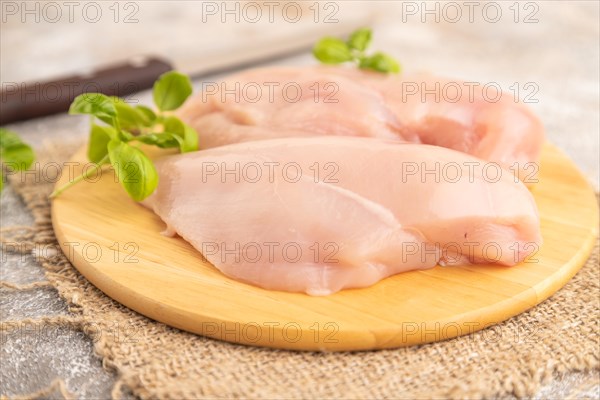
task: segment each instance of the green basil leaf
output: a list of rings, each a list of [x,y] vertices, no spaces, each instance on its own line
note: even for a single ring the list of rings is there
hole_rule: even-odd
[[[8,148],[14,145],[22,143],[22,142],[19,136],[15,133],[6,129],[7,128],[0,128],[0,149],[7,148]]]
[[[133,107],[121,99],[117,99],[115,102],[115,108],[117,112],[117,119],[121,128],[131,130],[135,129],[139,129],[150,125],[150,121],[147,117],[146,114]]]
[[[120,128],[132,131],[137,130],[139,131],[142,127],[147,127],[151,126],[156,118],[156,115],[151,110],[146,107],[143,107],[150,111],[151,115],[149,115],[146,111],[139,108],[144,106],[139,106],[133,107],[123,99],[115,96],[108,97],[113,101],[116,113],[116,119]],[[109,125],[113,125],[114,124],[112,116],[100,115],[98,118]]]
[[[150,126],[157,118],[157,116],[154,111],[150,108],[142,105],[139,105],[135,107],[135,109],[144,114],[147,121],[148,121],[148,125],[146,126]]]
[[[189,77],[176,71],[170,71],[160,76],[159,78],[155,83],[153,89],[153,95],[154,101],[160,111],[169,111],[177,108],[182,105],[192,92],[192,86]]]
[[[111,164],[115,170],[118,179],[127,192],[134,200],[139,201],[144,199],[154,192],[158,184],[158,174],[152,162],[141,150],[126,143],[114,140],[111,140],[108,144],[108,152]]]
[[[372,32],[370,28],[361,28],[352,33],[348,41],[348,46],[352,49],[357,50],[361,52],[366,50],[369,45],[371,41],[372,36]]]
[[[180,144],[183,140],[176,134],[168,132],[163,132],[159,133],[154,133],[142,135],[134,139],[145,144],[156,146],[160,148],[171,148],[180,147]]]
[[[18,135],[4,128],[0,128],[0,157],[2,163],[11,163],[15,170],[26,170],[31,166],[35,158],[34,152],[30,146],[23,142],[21,140]]]
[[[96,116],[97,118],[108,125],[109,125],[113,126],[115,118],[109,116],[103,115],[101,116]],[[93,120],[92,118],[92,122],[93,124]]]
[[[35,158],[34,153],[31,147],[24,143],[20,143],[22,144],[14,145],[7,149],[3,149],[1,156],[3,163],[9,163],[14,164],[16,170],[25,170],[29,168],[32,164]]]
[[[3,190],[4,186],[4,173],[1,168],[0,171],[0,193]]]
[[[330,37],[327,37],[320,40],[313,49],[313,53],[316,58],[323,63],[328,64],[338,64],[349,61],[353,58],[350,47],[343,41],[339,39]]]
[[[180,144],[180,151],[184,153],[198,150],[198,135],[196,131],[188,125],[184,123],[177,117],[170,116],[165,119],[164,124],[164,130],[175,134],[179,136],[182,140]]]
[[[126,142],[133,140],[135,137],[134,135],[125,130],[119,130],[118,133],[118,140],[120,140]]]
[[[69,114],[87,114],[95,116],[110,124],[112,123],[112,118],[117,117],[117,112],[113,100],[109,97],[100,93],[84,93],[75,98],[72,103],[69,110]]]
[[[175,133],[182,137],[183,139],[185,130],[185,125],[179,118],[172,116],[170,116],[165,118],[163,123],[164,129],[164,131]]]
[[[374,70],[379,72],[390,73],[399,73],[401,70],[400,64],[396,60],[390,56],[384,53],[378,52],[373,55],[368,57],[364,57],[360,59],[359,67],[363,69],[369,69]]]
[[[183,153],[195,151],[199,150],[199,137],[197,131],[193,128],[186,124],[185,123],[184,142],[182,147],[181,145],[181,152]]]
[[[108,154],[107,146],[110,140],[117,138],[117,133],[115,129],[111,127],[92,124],[88,146],[88,150],[87,154],[88,158],[91,162],[98,163]]]

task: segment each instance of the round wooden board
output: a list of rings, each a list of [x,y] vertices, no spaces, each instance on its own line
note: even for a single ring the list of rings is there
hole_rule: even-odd
[[[465,334],[504,320],[537,305],[563,286],[582,266],[592,250],[598,231],[598,207],[593,189],[571,161],[553,145],[546,145],[542,156],[539,183],[532,189],[540,211],[544,244],[535,257],[538,261],[510,267],[484,266],[437,267],[432,270],[403,273],[384,280],[369,288],[348,290],[324,297],[265,290],[229,279],[212,266],[202,262],[199,252],[181,238],[169,238],[159,234],[165,227],[162,221],[150,211],[130,200],[115,180],[111,171],[106,171],[98,181],[77,184],[52,202],[53,225],[61,247],[78,270],[97,287],[113,299],[142,314],[175,327],[226,341],[279,348],[305,350],[356,350],[390,348],[441,340]],[[72,160],[82,166],[87,164],[83,148]],[[64,174],[60,186],[69,178]]]

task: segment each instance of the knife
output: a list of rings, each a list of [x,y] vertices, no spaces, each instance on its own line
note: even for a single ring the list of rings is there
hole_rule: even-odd
[[[342,23],[318,25],[308,32],[295,32],[286,36],[272,35],[265,40],[260,41],[259,46],[249,47],[244,43],[217,50],[203,56],[182,61],[176,65],[164,58],[155,56],[138,56],[124,62],[106,66],[90,73],[62,77],[55,80],[39,83],[3,83],[0,92],[0,125],[67,111],[74,98],[83,92],[99,92],[107,95],[123,97],[145,89],[151,88],[156,79],[163,73],[176,68],[196,79],[220,73],[233,71],[254,66],[304,52],[310,50],[315,42],[323,36],[340,36],[345,35],[366,22],[364,17],[360,24],[356,20]]]

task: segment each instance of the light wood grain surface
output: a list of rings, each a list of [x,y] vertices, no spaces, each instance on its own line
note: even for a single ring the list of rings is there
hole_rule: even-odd
[[[588,257],[598,232],[598,211],[594,191],[572,162],[554,146],[546,145],[541,163],[540,181],[532,190],[540,211],[544,245],[529,261],[510,268],[479,265],[449,267],[399,274],[368,288],[347,290],[326,297],[313,297],[303,294],[265,290],[227,278],[211,265],[202,261],[200,254],[182,238],[168,238],[159,233],[165,229],[163,222],[154,214],[128,198],[109,171],[104,173],[99,181],[76,185],[53,202],[52,213],[54,228],[63,250],[81,273],[106,294],[123,304],[149,317],[179,328],[223,340],[253,345],[302,350],[355,350],[388,348],[441,340],[474,331],[506,319],[538,304],[564,285],[578,270]],[[72,161],[85,164],[85,152],[83,148]],[[69,178],[65,175],[58,185]]]

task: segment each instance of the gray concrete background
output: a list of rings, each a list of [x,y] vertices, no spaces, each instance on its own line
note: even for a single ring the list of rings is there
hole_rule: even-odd
[[[354,18],[361,7],[373,8],[379,13],[374,47],[395,54],[407,71],[427,70],[434,73],[473,81],[498,82],[505,89],[515,84],[535,83],[539,89],[531,106],[543,120],[549,140],[557,144],[569,154],[598,188],[599,127],[600,15],[598,2],[538,1],[535,16],[539,22],[525,24],[522,19],[536,8],[521,9],[518,23],[509,7],[513,2],[502,3],[503,18],[492,24],[475,12],[473,23],[464,19],[456,24],[442,18],[435,24],[431,15],[424,24],[421,13],[407,15],[406,3],[390,1],[367,5],[357,2],[337,2],[341,14]],[[248,46],[260,44],[261,38],[294,30],[311,29],[310,21],[297,26],[284,23],[269,24],[222,23],[214,18],[202,24],[202,10],[199,2],[136,1],[138,22],[133,24],[115,23],[108,8],[112,2],[101,3],[106,17],[94,25],[76,16],[74,23],[63,20],[57,23],[10,17],[0,25],[0,80],[4,83],[42,79],[125,58],[133,54],[164,54],[174,59],[189,58],[190,54],[204,55],[245,40]],[[81,398],[108,398],[115,376],[102,369],[100,360],[94,355],[91,341],[81,333],[67,328],[52,328],[42,334],[23,330],[2,336],[0,354],[0,395],[18,395],[41,389],[57,378],[64,379],[69,390]],[[66,304],[51,287],[23,292],[0,289],[0,317],[3,321],[50,315],[68,315]],[[87,136],[87,119],[64,114],[25,122],[8,126],[35,147],[40,148],[45,141],[70,141]],[[30,257],[3,254],[0,279],[22,284],[44,280],[43,271]],[[2,227],[14,225],[32,225],[32,219],[20,201],[8,187],[2,194],[0,214]],[[560,377],[538,394],[537,398],[560,397],[582,382],[598,382],[598,372],[584,374],[571,374]],[[278,63],[293,65],[314,63],[310,54],[300,54]],[[588,396],[598,398],[600,394],[598,384],[590,387]],[[150,102],[149,92],[135,95],[142,102]]]

